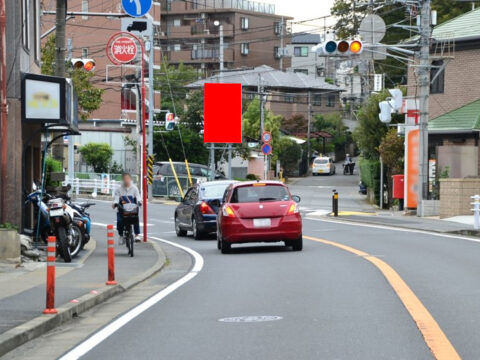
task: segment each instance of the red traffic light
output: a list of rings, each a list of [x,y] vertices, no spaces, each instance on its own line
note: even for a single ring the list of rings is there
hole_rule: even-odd
[[[87,59],[75,58],[71,60],[71,62],[74,68],[78,69],[82,68],[86,71],[89,72],[94,70],[96,65],[94,60],[92,59]]]

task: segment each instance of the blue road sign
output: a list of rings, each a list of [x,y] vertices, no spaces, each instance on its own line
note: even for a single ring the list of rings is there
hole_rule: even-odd
[[[133,17],[139,17],[143,16],[148,13],[152,5],[153,0],[122,0],[122,5],[125,12],[129,15]]]
[[[262,147],[261,150],[264,154],[265,155],[270,155],[272,152],[272,147],[269,143],[265,143]]]

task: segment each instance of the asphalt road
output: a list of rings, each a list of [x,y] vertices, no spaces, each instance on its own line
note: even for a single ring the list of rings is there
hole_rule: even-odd
[[[480,243],[466,239],[426,233],[395,230],[360,224],[345,224],[308,218],[308,212],[329,207],[329,187],[336,186],[353,193],[357,190],[341,174],[331,178],[315,177],[296,182],[291,192],[299,193],[307,204],[304,216],[304,235],[365,251],[368,255],[359,255],[322,242],[305,240],[303,252],[293,252],[276,245],[241,245],[228,255],[221,255],[214,240],[195,241],[191,237],[177,238],[173,231],[173,205],[151,205],[150,235],[188,247],[202,256],[204,267],[191,275],[191,279],[114,331],[85,354],[85,359],[311,359],[429,359],[434,358],[420,330],[392,285],[369,259],[379,259],[392,267],[426,308],[461,357],[465,359],[480,359],[479,327],[480,319],[479,305]],[[122,313],[189,272],[195,262],[192,257],[171,245],[164,245],[170,262],[164,271],[145,284],[144,288],[121,299],[116,299],[81,317],[77,323],[62,328],[10,355],[8,359],[55,358],[115,319]],[[108,204],[100,203],[92,212],[98,222],[111,222]],[[55,341],[56,351],[40,353],[45,340]],[[232,322],[220,320],[233,317]]]

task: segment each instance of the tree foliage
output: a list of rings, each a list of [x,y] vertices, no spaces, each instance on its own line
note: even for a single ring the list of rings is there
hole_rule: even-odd
[[[176,130],[160,133],[154,133],[154,148],[155,158],[159,161],[169,160],[169,155],[173,161],[184,161],[185,157],[183,153],[180,137],[178,130]],[[204,145],[202,136],[197,132],[191,129],[182,126],[180,129],[188,161],[192,163],[207,164],[209,155],[208,150]],[[165,147],[166,146],[168,150],[168,155]]]
[[[92,83],[93,72],[88,72],[81,68],[79,69],[74,69],[71,65],[66,67],[68,72],[67,76],[71,78],[73,82],[73,86],[78,98],[79,115],[82,120],[86,120],[93,111],[97,110],[101,106],[104,89],[96,88]],[[47,40],[41,50],[41,62],[42,60],[41,70],[42,74],[54,76],[55,72],[55,54],[56,50],[55,45],[55,35],[51,35]]]
[[[95,143],[91,142],[84,145],[78,150],[82,155],[85,161],[89,166],[93,167],[95,173],[105,173],[109,171],[110,165],[112,158],[113,154],[113,150],[111,146],[106,143]]]
[[[396,128],[392,128],[387,131],[380,144],[379,148],[379,152],[382,158],[384,164],[387,168],[389,175],[399,174],[403,173],[404,144],[404,139],[398,136]]]
[[[178,66],[168,65],[164,60],[159,71],[155,73],[155,89],[160,91],[162,95],[162,109],[172,112],[176,111],[176,113],[180,118],[184,113],[186,104],[190,104],[186,97],[189,90],[184,87],[186,85],[195,81],[198,77],[197,71],[191,66],[185,65],[181,63]]]
[[[351,133],[347,127],[343,123],[342,117],[340,113],[336,112],[333,113],[319,114],[315,116],[314,129],[317,131],[323,131],[328,133],[333,136],[329,142],[333,145],[333,151],[340,151],[344,149],[345,145],[352,142],[352,137]]]
[[[290,117],[286,119],[283,119],[281,125],[282,130],[290,134],[295,135],[301,133],[305,133],[307,132],[308,124],[308,120],[301,114],[295,114]]]
[[[300,159],[302,154],[302,150],[301,146],[294,141],[287,137],[283,137],[278,140],[277,144],[276,153],[278,154],[278,158],[285,173],[288,174],[292,173],[294,170],[298,168],[298,162]]]
[[[203,116],[204,112],[204,90],[198,90],[190,93],[187,98],[188,103],[185,111],[181,119],[185,126],[199,133],[203,127],[202,125],[204,120]]]

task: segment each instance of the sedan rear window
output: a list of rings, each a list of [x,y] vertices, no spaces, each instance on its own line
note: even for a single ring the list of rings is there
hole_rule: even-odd
[[[327,159],[317,159],[313,162],[316,164],[328,164],[329,162],[329,160]]]
[[[231,183],[224,183],[222,184],[214,185],[202,186],[200,189],[200,198],[203,199],[221,199],[223,196],[226,189],[230,184]]]
[[[290,199],[289,193],[285,187],[280,185],[274,185],[257,184],[250,186],[245,186],[237,187],[232,194],[231,203],[246,203],[251,202],[274,201],[286,201]]]

